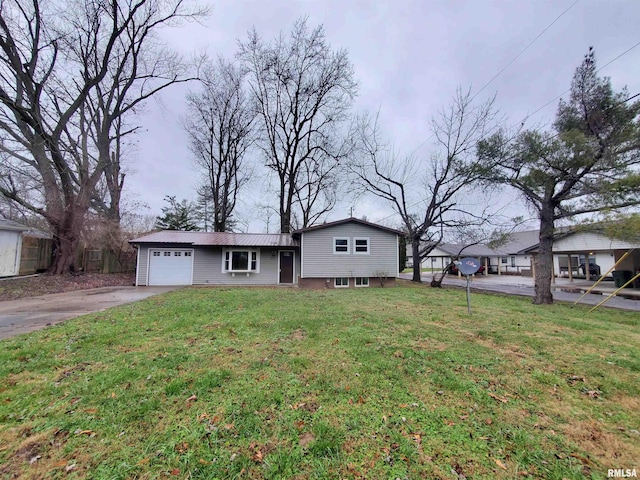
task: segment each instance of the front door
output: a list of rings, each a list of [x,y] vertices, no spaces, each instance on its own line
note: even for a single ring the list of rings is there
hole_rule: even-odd
[[[279,283],[293,283],[294,271],[294,251],[280,251],[279,258]]]

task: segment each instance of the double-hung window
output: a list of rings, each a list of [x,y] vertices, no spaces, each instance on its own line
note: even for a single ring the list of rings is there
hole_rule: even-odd
[[[350,252],[349,237],[334,237],[333,242],[333,254],[344,254],[348,255]]]
[[[354,254],[359,255],[368,255],[370,252],[370,239],[367,237],[354,237]]]
[[[259,252],[255,250],[226,249],[223,253],[223,272],[259,272]]]

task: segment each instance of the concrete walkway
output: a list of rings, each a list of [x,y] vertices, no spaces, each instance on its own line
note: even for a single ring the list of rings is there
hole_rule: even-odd
[[[120,305],[135,302],[151,296],[168,292],[174,290],[179,287],[147,287],[117,286],[67,292],[58,294],[53,294],[16,300],[0,302],[0,339],[8,338],[15,335],[26,333],[59,323],[65,320]]]
[[[473,290],[534,297],[534,278],[518,276],[478,275],[471,278],[471,287]],[[558,278],[552,286],[554,300],[572,303],[578,300],[589,287],[595,283],[594,281],[578,280],[570,281],[564,278]],[[632,295],[635,299],[624,298],[617,296],[610,299],[600,308],[608,307],[634,311],[640,311],[640,290],[624,289],[624,294]],[[578,303],[588,305],[597,305],[616,289],[611,281],[603,281],[598,286],[596,291],[584,296]],[[443,282],[443,286],[453,286],[466,288],[466,278],[452,275],[447,275]],[[430,283],[432,277],[431,273],[423,273],[422,282]],[[403,273],[399,276],[404,279],[411,280],[412,274]]]

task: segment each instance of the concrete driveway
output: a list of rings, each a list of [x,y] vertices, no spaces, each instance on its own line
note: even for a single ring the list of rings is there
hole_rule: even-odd
[[[41,296],[16,300],[0,302],[0,339],[8,338],[12,336],[44,328],[50,325],[56,324],[68,319],[103,310],[120,305],[135,302],[151,296],[168,292],[180,287],[147,287],[117,286],[75,291]]]

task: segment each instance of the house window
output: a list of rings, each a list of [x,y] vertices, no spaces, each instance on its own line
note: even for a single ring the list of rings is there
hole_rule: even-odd
[[[333,242],[334,240],[334,254],[349,254],[349,238],[339,237],[334,237]]]
[[[153,254],[154,257],[157,256],[159,257],[161,252],[158,251],[154,251]]]
[[[508,257],[501,257],[501,263],[503,264],[507,264],[508,260]]]
[[[355,254],[359,254],[368,255],[369,253],[369,243],[370,241],[368,237],[363,237],[357,238],[358,237],[354,238],[354,252]]]
[[[192,252],[191,251],[187,251],[183,253],[185,254],[183,255],[188,256],[192,256]]]
[[[163,252],[163,254],[166,258],[167,257],[171,256],[171,252],[167,251]]]
[[[347,277],[338,277],[334,279],[334,284],[335,288],[348,288],[349,286],[349,278]]]
[[[174,251],[174,256],[181,256],[182,254],[182,252],[176,251],[175,253]]]
[[[355,280],[355,286],[358,287],[368,287],[369,285],[369,277],[356,277]]]
[[[259,271],[259,255],[257,250],[225,250],[224,253],[223,272],[255,272]]]
[[[509,257],[511,258],[511,267],[516,267],[516,257],[514,256]]]

